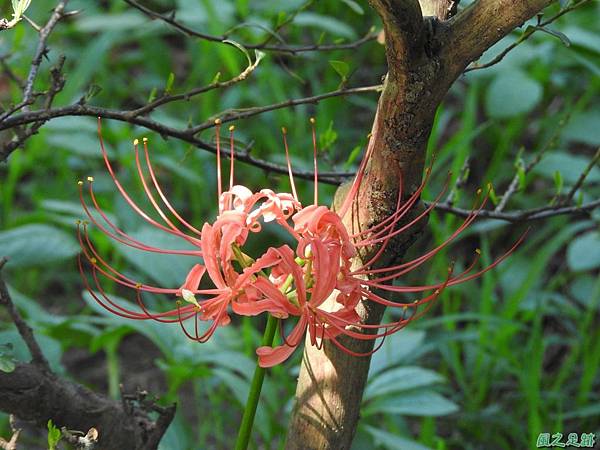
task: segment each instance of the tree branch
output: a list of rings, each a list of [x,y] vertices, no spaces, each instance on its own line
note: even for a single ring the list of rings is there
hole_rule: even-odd
[[[581,0],[560,10],[558,13],[546,20],[542,21],[535,27],[528,27],[518,39],[503,50],[495,57],[487,63],[481,64],[475,63],[465,69],[464,72],[466,73],[470,71],[484,69],[492,66],[502,61],[504,57],[518,46],[527,40],[537,31],[544,30],[544,28],[565,14],[574,10],[590,2],[590,0]]]
[[[49,372],[50,368],[48,362],[44,356],[42,351],[34,336],[31,328],[26,323],[13,303],[2,275],[2,270],[7,261],[7,257],[2,257],[0,260],[0,304],[6,308],[21,337],[25,343],[32,357],[32,361],[34,365],[38,366],[41,370]]]
[[[600,200],[596,200],[579,206],[548,206],[526,210],[518,210],[503,212],[498,212],[491,210],[482,210],[477,215],[477,219],[496,219],[514,223],[534,221],[544,219],[560,215],[573,214],[584,214],[600,207]],[[451,206],[445,203],[437,204],[434,210],[450,213],[462,217],[466,217],[473,213],[469,210]],[[430,205],[430,202],[424,202],[425,205]]]
[[[253,49],[281,53],[296,54],[305,52],[351,50],[355,49],[370,41],[376,40],[377,36],[377,32],[370,32],[356,41],[344,44],[327,44],[295,45],[276,45],[268,44],[270,38],[259,44],[245,43],[240,43],[245,49]],[[176,20],[174,12],[169,15],[162,14],[155,11],[142,5],[135,0],[125,0],[129,5],[137,9],[152,19],[161,20],[179,31],[189,36],[213,42],[219,42],[221,43],[229,38],[229,34],[217,35],[211,35],[197,31],[187,26]]]
[[[183,130],[167,126],[148,118],[138,116],[130,111],[123,111],[97,107],[80,103],[58,108],[33,111],[16,114],[0,122],[0,130],[15,128],[25,124],[34,123],[42,123],[58,117],[73,116],[82,116],[99,117],[113,119],[139,126],[158,132],[165,138],[170,137],[176,138],[189,143],[201,149],[216,153],[216,147],[202,140],[196,136],[200,131],[214,127],[214,120],[208,121],[195,127]],[[324,94],[281,102],[269,105],[241,110],[227,111],[222,112],[222,122],[229,122],[257,115],[264,112],[302,104],[315,103],[325,99],[345,95],[372,92],[376,92],[382,88],[378,85],[356,88],[340,89]],[[252,156],[247,149],[235,152],[235,159],[270,172],[287,174],[287,167],[272,163]],[[333,184],[338,184],[353,174],[350,173],[324,172],[318,177],[321,181]],[[294,175],[300,178],[311,180],[315,177],[312,171],[294,170]],[[0,149],[0,161],[6,159],[16,147],[9,144],[4,148]],[[224,157],[228,156],[228,150],[222,150]]]
[[[478,0],[448,21],[447,33],[444,40],[443,57],[448,72],[445,77],[450,83],[456,79],[472,61],[476,60],[489,48],[513,30],[551,4],[555,0]]]
[[[13,414],[23,420],[32,421],[44,429],[49,418],[59,427],[64,426],[69,429],[84,430],[95,428],[99,431],[99,449],[110,450],[114,449],[155,450],[160,439],[166,430],[173,416],[173,406],[155,421],[149,419],[149,413],[141,408],[130,411],[125,410],[121,403],[97,394],[83,386],[58,377],[34,364],[17,364],[15,371],[8,373],[0,371],[0,410]]]
[[[120,403],[95,393],[83,386],[58,377],[52,372],[46,359],[31,330],[15,307],[1,274],[1,270],[7,262],[7,258],[0,258],[0,302],[6,308],[20,335],[25,342],[32,356],[32,364],[18,364],[13,372],[0,372],[0,410],[13,414],[24,420],[31,420],[41,427],[45,427],[49,418],[59,426],[65,426],[70,429],[87,430],[91,428],[98,428],[100,435],[99,446],[103,449],[120,449],[153,450],[158,448],[158,443],[173,419],[175,406],[161,407],[151,402],[139,402],[137,407],[124,403]],[[155,412],[160,414],[155,421],[150,419],[149,412]]]
[[[61,0],[54,9],[50,18],[44,27],[40,30],[39,35],[40,35],[37,48],[25,83],[23,99],[22,103],[25,105],[32,99],[33,85],[43,58],[46,54],[47,50],[47,41],[50,34],[60,19],[63,17],[65,8],[68,0]],[[24,110],[28,109],[26,105]]]
[[[418,0],[369,0],[370,5],[379,13],[383,23],[386,42],[386,53],[389,74],[393,77],[405,75],[410,68],[411,63],[419,56],[424,44],[424,21]]]

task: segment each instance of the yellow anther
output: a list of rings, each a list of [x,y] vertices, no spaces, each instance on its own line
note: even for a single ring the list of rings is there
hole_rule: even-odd
[[[229,131],[231,132],[235,130],[235,126],[234,125],[230,125],[232,126],[229,126]]]
[[[480,187],[479,189],[477,189],[476,193],[477,195],[481,194],[482,190]]]
[[[136,146],[139,144],[139,140],[136,138],[135,140],[134,138],[133,145]]]
[[[175,302],[177,306],[181,306],[182,304],[183,303],[179,300],[175,300],[177,301]]]
[[[90,260],[91,264],[96,265],[97,263],[97,262],[96,258],[92,258],[94,257],[90,258]]]
[[[220,125],[222,123],[221,120],[222,119],[217,118],[216,120],[215,118],[214,124],[216,125]]]
[[[284,127],[281,128],[283,134],[286,134],[287,133],[287,129]]]
[[[82,180],[78,180],[77,183],[79,186],[83,185],[83,181]]]
[[[147,143],[148,142],[148,138],[146,137],[145,137],[142,139],[144,143]]]
[[[315,118],[313,117],[312,116],[309,120],[311,124],[315,124],[316,122]]]
[[[478,247],[475,251],[478,255],[481,255],[481,251]]]
[[[81,225],[81,220],[80,219],[76,219],[75,223],[78,225]]]
[[[372,133],[370,132],[367,134],[367,138],[370,139],[372,137]]]
[[[88,182],[93,182],[94,180],[95,179],[91,176],[88,176],[87,179]]]
[[[135,284],[136,289],[140,289],[142,286],[142,284],[138,282],[138,283]]]

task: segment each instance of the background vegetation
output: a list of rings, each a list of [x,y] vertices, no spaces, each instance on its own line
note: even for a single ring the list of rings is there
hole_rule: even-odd
[[[600,211],[564,215],[533,222],[526,241],[511,258],[479,280],[445,291],[437,307],[425,318],[390,338],[374,357],[354,448],[421,449],[480,449],[532,448],[540,432],[600,432],[600,278]],[[188,341],[177,325],[124,321],[99,308],[85,291],[76,264],[75,220],[83,217],[75,182],[92,174],[101,203],[125,231],[167,248],[171,241],[147,226],[125,205],[103,168],[94,117],[66,117],[50,120],[0,167],[0,254],[11,257],[5,269],[13,299],[35,331],[54,370],[118,398],[120,382],[128,392],[139,386],[160,397],[164,404],[179,402],[178,412],[162,443],[164,449],[230,448],[245,400],[262,327],[261,319],[237,321],[202,346]],[[600,169],[591,163],[600,145],[600,5],[593,1],[552,23],[552,33],[537,32],[489,69],[471,71],[456,83],[439,111],[429,151],[436,156],[432,179],[423,198],[434,199],[450,171],[454,205],[470,208],[477,188],[493,182],[496,206],[515,176],[517,191],[503,208],[509,212],[560,203],[589,167],[585,184],[574,195],[579,204],[599,199]],[[91,2],[70,1],[69,10],[80,10],[53,31],[40,85],[48,84],[47,69],[64,53],[66,82],[54,105],[72,104],[83,96],[91,104],[120,109],[136,107],[166,91],[177,93],[238,75],[248,65],[244,53],[234,46],[189,38],[119,1]],[[213,118],[220,111],[274,103],[335,90],[339,87],[377,85],[386,71],[383,46],[372,40],[349,52],[269,53],[245,82],[155,110],[152,119],[178,128]],[[177,8],[177,18],[195,29],[217,36],[231,30],[230,40],[259,43],[288,19],[294,20],[276,32],[289,43],[352,42],[381,26],[365,2],[250,2],[242,0],[154,1],[150,5],[161,12]],[[276,163],[284,162],[280,126],[288,128],[294,167],[310,169],[312,146],[308,117],[317,117],[320,170],[346,172],[355,168],[372,122],[378,95],[372,91],[269,112],[235,123],[239,148],[252,142],[251,155]],[[211,153],[122,122],[103,120],[103,133],[123,184],[139,199],[143,193],[136,176],[132,139],[148,136],[155,165],[172,202],[195,225],[215,215],[216,200],[215,157]],[[420,283],[442,278],[450,259],[467,266],[478,247],[487,263],[503,253],[527,228],[527,224],[482,218],[427,269],[410,277]],[[256,448],[278,448],[291,407],[300,357],[299,351],[293,359],[269,372],[256,425]],[[112,244],[104,235],[93,234],[100,249],[121,270],[137,279],[180,286],[191,263],[183,258],[152,257]],[[0,35],[0,56],[15,78],[25,78],[37,43],[37,32],[23,21]],[[440,210],[431,215],[427,232],[411,251],[417,254],[448,236],[462,219]],[[12,359],[28,360],[27,351],[10,322],[0,324],[0,369],[10,368]],[[289,189],[286,177],[238,163],[238,179],[251,188]],[[6,71],[0,80],[0,100],[5,107],[20,100],[22,91]],[[36,23],[45,23],[54,1],[35,0],[26,14]],[[481,61],[488,61],[523,34],[533,20],[496,45]],[[46,436],[22,436],[25,449],[43,444]],[[330,203],[335,186],[319,186],[324,204]],[[312,182],[301,182],[300,197],[312,199]],[[256,242],[256,251],[282,239],[273,231],[266,242]],[[113,286],[109,290],[118,298],[132,295]],[[10,435],[7,419],[3,416],[0,435]],[[206,130],[201,138],[212,141],[214,130]]]

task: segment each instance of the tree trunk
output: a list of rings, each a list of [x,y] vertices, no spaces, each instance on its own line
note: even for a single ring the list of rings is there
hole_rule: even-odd
[[[381,16],[384,27],[388,68],[385,85],[379,101],[369,144],[374,151],[359,193],[358,210],[345,224],[350,227],[366,227],[387,217],[395,208],[398,185],[401,175],[404,185],[404,191],[408,196],[421,182],[427,146],[436,110],[450,86],[469,63],[477,58],[488,48],[513,29],[548,5],[552,0],[479,0],[446,22],[456,2],[439,0],[370,0],[371,5]],[[296,392],[296,402],[289,428],[286,449],[322,449],[341,450],[350,448],[359,417],[361,401],[371,359],[350,356],[326,341],[321,351],[307,342]],[[385,309],[380,305],[363,301],[359,313],[364,323],[379,323]],[[387,255],[388,261],[400,258],[416,236],[412,234],[395,241]],[[374,341],[345,338],[342,344],[357,352],[367,352],[373,348]],[[338,189],[336,203],[345,196],[345,188]],[[428,14],[435,16],[424,19],[421,7]]]

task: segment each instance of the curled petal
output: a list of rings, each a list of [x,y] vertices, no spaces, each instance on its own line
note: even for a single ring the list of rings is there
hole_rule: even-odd
[[[287,339],[285,344],[275,347],[263,346],[258,348],[256,351],[258,358],[259,366],[263,368],[271,367],[281,363],[289,358],[299,344],[305,332],[308,323],[306,315],[302,315],[299,321]]]

